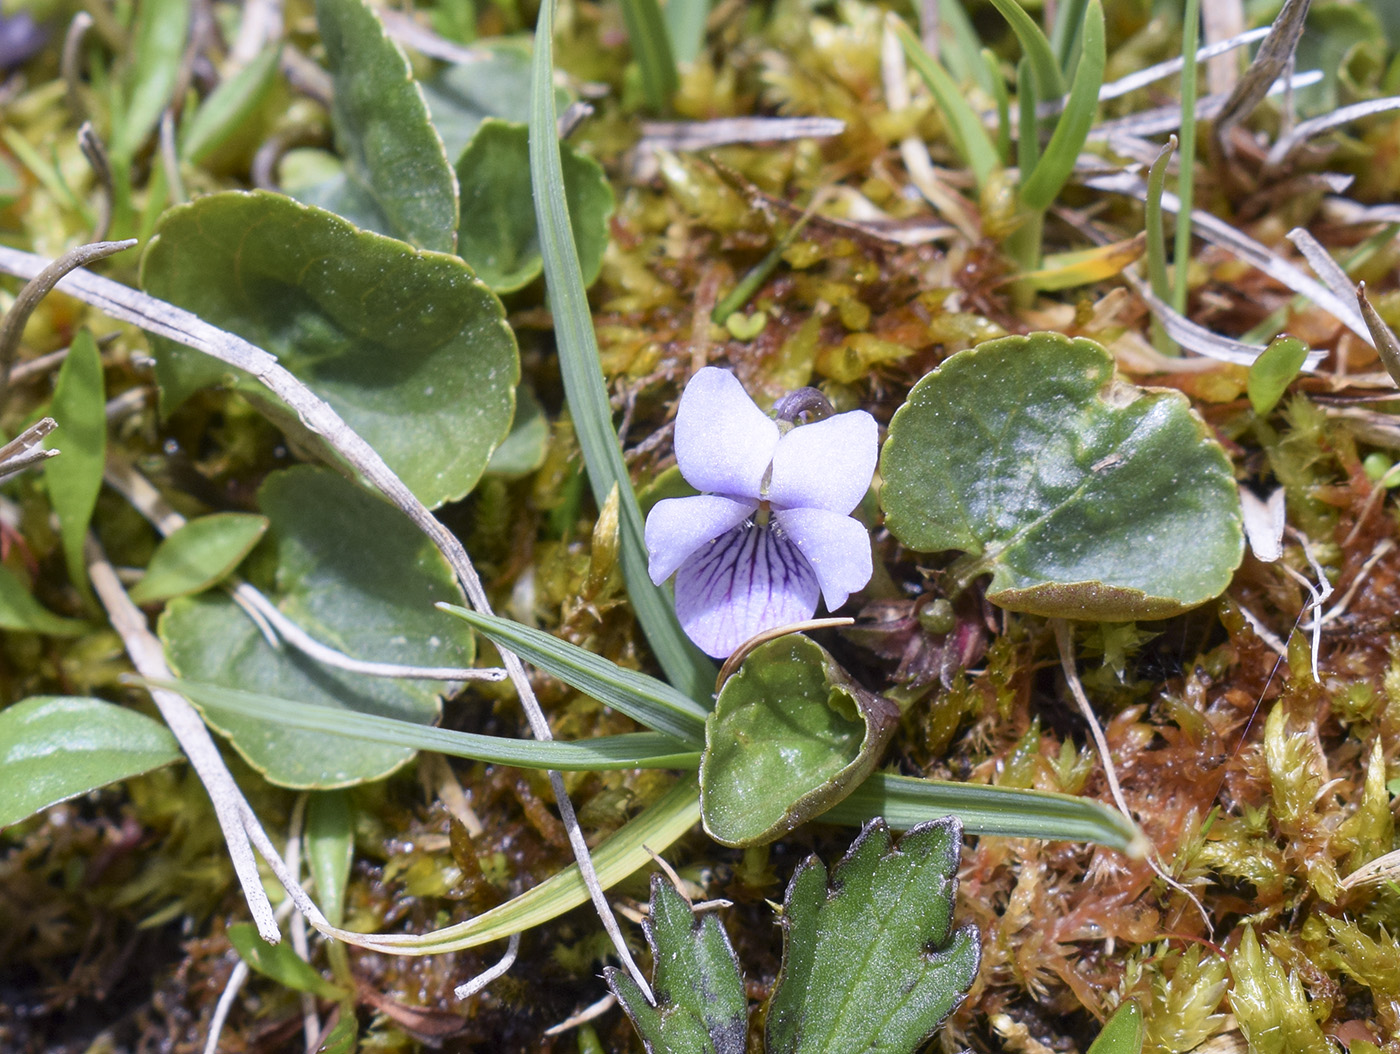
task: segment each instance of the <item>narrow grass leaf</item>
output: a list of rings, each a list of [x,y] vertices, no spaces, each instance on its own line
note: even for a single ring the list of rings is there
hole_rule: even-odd
[[[655,0],[621,0],[622,11],[632,53],[639,66],[644,94],[649,108],[659,113],[667,110],[678,86],[679,80],[668,32],[667,22]]]
[[[1062,70],[1051,44],[1041,29],[1016,0],[991,0],[992,4],[1007,21],[1018,40],[1036,83],[1037,93],[1041,99],[1058,99],[1066,93]]]
[[[1197,62],[1185,62],[1182,69],[1181,84],[1180,162],[1177,192],[1180,208],[1178,212],[1174,246],[1174,277],[1171,296],[1172,307],[1179,313],[1185,313],[1188,292],[1187,288],[1191,241],[1196,141]],[[1196,51],[1199,34],[1200,0],[1186,0],[1183,22],[1182,56],[1191,55]]]
[[[1050,38],[1050,42],[1056,61],[1061,69],[1067,73],[1071,72],[1071,63],[1076,52],[1075,45],[1081,40],[1081,30],[1087,6],[1087,0],[1062,0],[1055,10],[1055,17]]]
[[[669,682],[692,699],[707,698],[714,676],[714,665],[683,635],[666,591],[652,584],[648,574],[643,522],[613,424],[565,193],[552,74],[554,0],[548,0],[540,6],[532,73],[532,101],[529,139],[531,172],[542,255],[554,321],[562,380],[595,499],[601,509],[614,485],[619,487],[620,550],[624,576],[635,614]]]
[[[999,166],[1000,158],[996,145],[988,134],[978,114],[967,101],[962,91],[943,67],[931,57],[907,25],[898,19],[893,19],[894,27],[908,59],[918,72],[933,95],[944,118],[950,142],[963,161],[971,168],[979,189],[984,185],[992,172]]]
[[[1373,338],[1376,349],[1384,367],[1396,384],[1400,386],[1400,340],[1370,302],[1363,282],[1359,287],[1357,294],[1361,314]]]
[[[697,746],[703,742],[707,708],[658,679],[623,668],[601,657],[544,632],[498,616],[484,614],[453,605],[442,605],[444,610],[466,621],[489,639],[582,692],[614,708],[649,728]]]
[[[692,62],[698,57],[704,46],[707,20],[710,12],[710,0],[669,0],[664,9],[665,24],[673,58],[678,67]]]
[[[475,947],[539,926],[589,901],[589,894],[574,864],[523,894],[494,909],[465,922],[426,934],[373,936],[372,947],[393,954],[416,955],[438,954]],[[696,825],[700,816],[698,783],[694,777],[685,777],[645,810],[591,851],[600,886],[607,889],[643,868]]]
[[[1028,176],[1023,176],[1021,199],[1030,209],[1041,210],[1048,208],[1072,173],[1097,112],[1097,100],[1106,62],[1104,18],[1100,0],[1091,0],[1085,16],[1082,52],[1065,112],[1059,120],[1044,152]],[[1006,4],[1012,0],[999,0]]]
[[[1144,835],[1119,812],[1097,801],[1065,795],[1009,788],[919,779],[880,773],[872,776],[865,784],[821,816],[823,821],[856,825],[880,815],[895,829],[908,829],[926,821],[948,815],[957,816],[968,834],[1089,842],[1115,848],[1136,858],[1144,855],[1147,844]]]
[[[101,487],[106,447],[105,393],[102,363],[97,346],[90,332],[84,328],[76,334],[57,377],[51,413],[58,426],[45,440],[48,449],[60,449],[60,456],[48,460],[45,471],[51,504],[58,518],[64,555],[71,582],[87,591],[87,574],[82,547]]]
[[[996,92],[994,81],[1001,78],[973,59],[983,47],[983,43],[964,6],[963,0],[936,0],[937,14],[940,25],[951,30],[953,45],[932,56],[938,61],[945,63],[948,70],[959,83],[975,82],[991,96]],[[924,5],[920,4],[918,9],[923,10]]]
[[[571,742],[521,740],[456,731],[350,710],[339,710],[269,695],[186,680],[152,683],[176,691],[190,699],[217,729],[227,714],[286,728],[416,750],[429,750],[455,757],[527,768],[567,771],[600,771],[636,768],[697,768],[700,754],[660,733],[636,733]]]
[[[192,6],[184,0],[144,0],[138,11],[134,37],[124,80],[125,109],[115,117],[109,150],[114,169],[125,170],[145,140],[150,135],[170,101],[179,77],[180,66],[186,43]]]

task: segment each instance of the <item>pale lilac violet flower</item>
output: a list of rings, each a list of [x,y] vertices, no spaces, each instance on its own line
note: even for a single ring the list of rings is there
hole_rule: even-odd
[[[796,427],[770,419],[751,400],[737,379],[725,370],[705,366],[693,376],[681,397],[676,420],[674,446],[680,473],[701,495],[659,501],[648,515],[645,530],[650,576],[657,585],[675,573],[676,613],[686,633],[705,653],[721,659],[757,633],[812,618],[820,594],[833,611],[870,580],[873,567],[868,529],[849,515],[867,492],[876,463],[878,432],[875,420],[865,411],[852,411]]]

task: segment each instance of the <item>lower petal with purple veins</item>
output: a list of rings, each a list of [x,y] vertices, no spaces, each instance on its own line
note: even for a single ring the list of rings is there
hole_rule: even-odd
[[[772,530],[770,526],[745,523],[697,550],[678,570],[675,585],[676,611],[682,626],[690,638],[710,656],[724,658],[757,633],[812,618],[821,591],[814,570],[792,542]]]

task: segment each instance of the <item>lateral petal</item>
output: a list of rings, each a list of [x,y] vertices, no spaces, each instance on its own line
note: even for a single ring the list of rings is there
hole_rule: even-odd
[[[735,528],[699,550],[679,569],[675,583],[676,613],[685,632],[703,651],[715,658],[725,658],[742,643],[760,632],[811,618],[816,608],[820,588],[814,572],[796,546],[769,527],[746,524]]]
[[[873,417],[865,411],[850,411],[811,424],[798,426],[783,435],[773,455],[773,471],[767,497],[778,507],[823,509],[844,516],[849,514],[863,498],[870,485],[878,455],[878,427]]]
[[[654,584],[659,584],[669,577],[699,547],[719,537],[745,521],[757,508],[757,502],[744,502],[716,495],[701,495],[660,500],[651,510],[645,524],[644,539],[649,559],[649,574]]]
[[[740,498],[756,499],[778,443],[779,431],[776,423],[761,412],[732,373],[715,367],[704,367],[691,378],[681,397],[676,420],[674,447],[678,465],[684,478],[698,490]]]
[[[804,556],[814,571],[829,612],[844,605],[851,593],[863,588],[871,578],[873,566],[869,533],[865,526],[854,518],[818,509],[803,508],[776,511],[774,517],[780,531]]]

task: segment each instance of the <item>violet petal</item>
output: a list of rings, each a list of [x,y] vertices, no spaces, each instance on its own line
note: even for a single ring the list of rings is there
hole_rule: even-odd
[[[850,411],[815,423],[796,427],[783,436],[773,455],[771,482],[766,496],[778,507],[823,509],[844,516],[850,513],[863,498],[870,485],[878,455],[878,428],[874,419],[866,411]]]
[[[843,605],[851,593],[864,587],[872,576],[873,567],[869,534],[865,526],[854,518],[819,509],[803,508],[776,511],[774,518],[780,530],[799,550],[814,570],[828,610],[834,611]]]
[[[681,624],[692,641],[713,658],[725,658],[747,639],[763,631],[810,618],[815,611],[820,590],[814,570],[793,543],[767,526],[744,524],[698,550],[678,571],[675,585],[676,611]]]
[[[715,367],[704,367],[691,378],[682,395],[677,414],[674,442],[677,463],[684,478],[698,490],[741,498],[758,499],[760,486],[778,444],[779,431],[776,424],[760,411],[731,373]]]
[[[699,547],[719,537],[746,520],[757,508],[757,502],[743,502],[716,495],[701,495],[661,500],[652,508],[646,520],[644,538],[649,558],[649,574],[655,585],[663,582]]]

